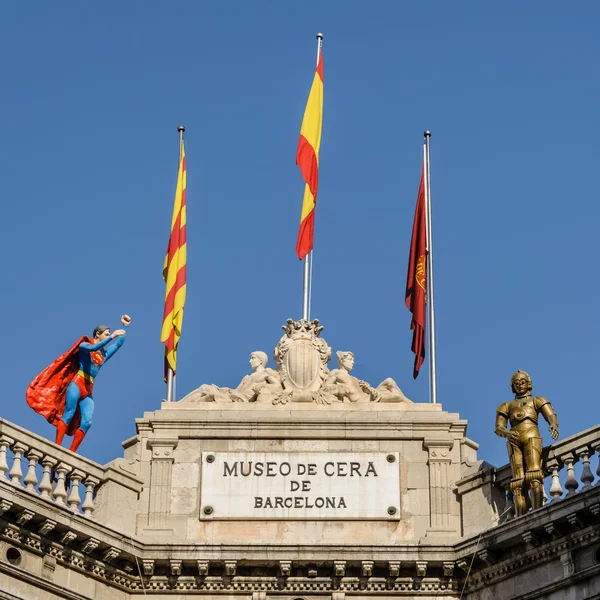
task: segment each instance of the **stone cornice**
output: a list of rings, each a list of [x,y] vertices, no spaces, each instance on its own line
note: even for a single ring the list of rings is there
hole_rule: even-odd
[[[274,438],[288,438],[319,439],[326,433],[328,439],[379,439],[402,440],[423,439],[432,435],[438,437],[441,431],[450,441],[463,439],[468,422],[461,420],[457,414],[436,411],[382,410],[285,410],[271,411],[244,404],[244,410],[222,410],[213,408],[209,410],[175,409],[163,410],[145,414],[143,419],[136,419],[137,435],[142,436],[152,433],[166,436],[176,434],[179,438],[234,439],[251,437],[255,439]]]
[[[583,581],[596,574],[598,570],[598,566],[594,565],[586,569],[577,572],[545,586],[541,586],[535,591],[521,595],[518,600],[534,600],[548,598],[555,591],[568,589],[579,581]]]
[[[598,520],[598,507],[600,503],[600,487],[596,486],[559,501],[548,503],[540,509],[528,513],[523,517],[509,520],[501,524],[493,526],[481,534],[481,541],[478,536],[456,543],[457,559],[473,554],[477,546],[504,545],[514,543],[521,540],[524,531],[537,530],[544,533],[546,525],[553,524],[559,528],[561,522],[565,533],[573,531],[573,527],[567,522],[570,516],[580,514],[587,520]]]
[[[526,551],[521,554],[493,564],[485,568],[474,571],[471,576],[467,585],[467,591],[473,591],[488,586],[491,582],[496,583],[518,574],[530,571],[532,567],[536,567],[555,560],[559,555],[566,551],[587,546],[600,539],[600,531],[596,525],[587,528],[571,536],[567,539],[563,538],[555,543],[550,542],[534,550]],[[564,587],[564,580],[559,583]]]
[[[111,545],[122,547],[123,533],[74,512],[66,506],[51,502],[26,493],[22,490],[0,480],[0,501],[7,501],[10,505],[9,510],[0,517],[0,524],[16,522],[19,514],[25,511],[33,513],[35,517],[35,523],[44,523],[49,520],[56,522],[52,530],[53,537],[57,532],[62,532],[66,530],[76,533],[78,539],[96,538],[106,540]]]
[[[452,449],[454,442],[453,438],[448,438],[438,436],[434,437],[426,437],[423,442],[423,446],[427,449],[437,448]]]
[[[167,544],[147,542],[142,538],[124,537],[121,533],[89,520],[65,507],[40,499],[2,481],[0,485],[0,500],[11,504],[0,519],[0,538],[12,545],[40,555],[48,554],[64,567],[77,570],[106,584],[130,591],[152,590],[179,591],[183,590],[240,592],[275,591],[294,593],[309,592],[412,593],[434,593],[451,596],[459,589],[465,576],[464,566],[473,562],[467,589],[474,590],[526,571],[532,567],[554,560],[564,552],[591,545],[600,539],[599,517],[600,487],[595,487],[493,528],[479,536],[450,545],[419,543],[408,543],[402,546],[353,544],[298,545],[249,544],[227,545],[176,540]],[[573,531],[571,515],[576,515],[581,528]],[[50,591],[49,583],[41,583],[36,579],[36,585]],[[19,569],[2,564],[2,570]],[[244,575],[240,575],[239,564],[244,564]],[[72,600],[85,598],[74,594]],[[280,574],[274,577],[273,568]]]

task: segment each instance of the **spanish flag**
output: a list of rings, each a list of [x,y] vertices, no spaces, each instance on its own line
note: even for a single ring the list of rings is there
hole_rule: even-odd
[[[180,148],[180,159],[172,220],[171,233],[164,263],[163,276],[166,283],[166,289],[164,315],[160,341],[165,344],[165,377],[169,367],[176,374],[176,361],[178,345],[181,333],[186,295],[186,162],[183,139]]]
[[[424,182],[424,166],[423,168],[419,188],[413,226],[409,258],[405,299],[406,306],[412,314],[412,318],[410,328],[413,332],[412,344],[411,348],[415,356],[413,376],[416,380],[425,357],[426,304],[427,272],[427,245],[426,212]]]
[[[322,53],[320,50],[316,71],[304,115],[297,152],[296,163],[300,168],[304,179],[306,183],[296,250],[299,260],[303,259],[313,250],[314,226],[314,215],[316,203],[318,184],[318,157],[321,138],[323,110],[323,62]]]

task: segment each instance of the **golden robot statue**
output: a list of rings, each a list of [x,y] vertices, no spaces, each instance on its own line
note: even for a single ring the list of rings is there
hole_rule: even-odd
[[[543,500],[542,439],[538,426],[538,418],[540,413],[548,423],[552,439],[558,439],[558,417],[547,398],[540,396],[531,396],[532,384],[531,378],[526,372],[519,370],[511,377],[511,388],[515,396],[514,400],[501,404],[496,410],[495,434],[507,439],[507,446],[512,473],[510,488],[514,495],[515,513],[517,517],[523,515],[527,510],[527,489],[530,493],[531,509],[541,508]]]

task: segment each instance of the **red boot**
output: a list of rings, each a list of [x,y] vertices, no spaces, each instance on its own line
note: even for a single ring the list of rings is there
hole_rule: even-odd
[[[56,427],[56,436],[55,443],[60,446],[61,445],[66,432],[67,426],[67,424],[61,419],[58,423]]]
[[[75,432],[72,443],[69,449],[74,452],[76,451],[84,438],[86,434],[82,429],[79,429]]]

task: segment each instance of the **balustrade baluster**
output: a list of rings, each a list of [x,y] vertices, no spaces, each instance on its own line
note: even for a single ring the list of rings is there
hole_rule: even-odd
[[[554,502],[560,499],[564,491],[561,486],[559,475],[560,465],[557,459],[552,459],[547,462],[547,469],[551,472],[552,482],[549,492],[552,498],[551,502]]]
[[[579,485],[574,473],[574,466],[573,466],[576,461],[576,457],[571,451],[561,457],[562,462],[566,465],[567,469],[567,478],[565,484],[565,486],[568,491],[566,497],[574,495]]]
[[[10,438],[6,436],[2,436],[0,439],[0,477],[5,477],[6,472],[8,471],[7,454],[7,449],[14,443],[14,439]]]
[[[17,443],[12,446],[13,454],[14,452],[13,464],[9,473],[10,478],[13,485],[21,487],[20,479],[21,479],[23,475],[21,465],[21,461],[23,453],[27,451],[28,447],[18,441]]]
[[[46,499],[51,500],[52,485],[51,476],[51,470],[53,466],[57,464],[57,460],[53,458],[48,456],[44,456],[40,461],[40,463],[43,467],[43,472],[42,479],[38,487],[41,494],[41,497]]]
[[[81,503],[81,498],[79,492],[79,488],[81,480],[85,477],[85,473],[76,470],[71,473],[70,477],[71,481],[71,491],[68,497],[67,502],[70,509],[74,511],[78,511],[78,508]]]
[[[37,464],[40,459],[44,454],[36,450],[32,449],[26,454],[26,458],[29,460],[29,464],[27,473],[23,481],[26,485],[26,490],[32,493],[37,493],[35,487],[38,483],[36,471]]]
[[[586,447],[576,449],[576,454],[582,458],[583,466],[582,470],[581,479],[583,486],[582,491],[591,488],[594,480],[594,476],[591,470],[589,457],[590,455],[590,449]]]
[[[81,508],[82,508],[84,515],[89,518],[93,518],[93,513],[95,509],[94,498],[94,493],[95,487],[99,484],[99,480],[93,477],[89,476],[84,481],[86,488],[85,496],[85,500]]]
[[[597,486],[600,485],[600,441],[596,441],[591,444],[593,450],[597,451],[598,455],[598,467],[596,471],[596,474],[598,478],[595,485]]]
[[[66,474],[70,472],[73,469],[64,463],[60,463],[55,469],[57,475],[57,479],[53,494],[54,499],[57,504],[65,505],[67,494],[65,483]]]

